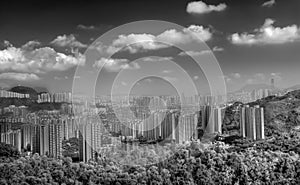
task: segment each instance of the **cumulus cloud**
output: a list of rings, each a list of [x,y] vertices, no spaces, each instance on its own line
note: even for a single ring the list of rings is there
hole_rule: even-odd
[[[153,80],[151,78],[147,78],[146,80],[145,78],[145,82],[151,83]]]
[[[256,73],[255,75],[254,73],[254,78],[260,81],[261,80],[265,80],[266,77],[265,76],[263,73]]]
[[[123,69],[138,69],[141,67],[135,62],[129,62],[129,60],[127,59],[121,59],[103,58],[102,56],[102,58],[96,61],[94,65],[94,67],[100,68],[102,65],[107,71],[112,72],[116,72]]]
[[[282,76],[281,73],[272,73],[270,74],[271,78],[272,78],[276,81],[281,81],[282,80]]]
[[[4,41],[3,45],[4,43],[4,47],[11,47],[12,45],[9,41],[5,40]]]
[[[65,35],[59,36],[58,36],[52,41],[50,43],[56,46],[63,47],[80,48],[86,48],[87,46],[87,45],[82,43],[76,39],[76,38],[73,34],[67,35],[63,34]]]
[[[254,30],[254,33],[235,33],[230,36],[230,39],[233,44],[243,45],[272,44],[280,44],[292,42],[299,40],[300,36],[300,30],[297,25],[293,25],[280,28],[281,27],[274,27],[273,25],[275,21],[272,19],[266,19],[263,25],[259,28]]]
[[[164,70],[161,72],[167,74],[173,72],[170,70]]]
[[[190,57],[196,56],[200,56],[204,54],[213,53],[209,50],[203,50],[201,51],[183,51],[178,54],[180,56],[192,56]]]
[[[19,81],[33,81],[41,79],[35,74],[31,73],[19,73],[9,72],[7,73],[1,73],[0,75],[0,79],[16,80]]]
[[[57,80],[61,80],[66,79],[66,80],[70,77],[66,76],[62,77],[56,76],[54,76],[54,79]]]
[[[224,79],[226,83],[228,83],[232,82],[232,78],[228,77],[230,76],[222,75],[224,76],[219,76]]]
[[[125,49],[132,53],[136,53],[140,51],[151,50],[155,50],[170,47],[175,44],[187,44],[193,42],[198,42],[207,41],[212,38],[212,33],[209,28],[205,28],[202,26],[194,25],[189,26],[189,27],[179,31],[174,29],[167,30],[157,35],[147,34],[148,33],[136,34],[134,33],[126,35],[119,35],[117,39],[113,40],[112,44],[109,46],[105,46],[98,44],[97,48],[108,53],[112,54],[116,52],[121,49]]]
[[[262,7],[271,7],[276,4],[275,0],[271,0],[264,2],[262,5]]]
[[[195,14],[201,14],[208,13],[214,11],[219,12],[225,10],[227,6],[226,4],[222,3],[218,5],[207,5],[205,2],[201,1],[194,1],[196,2],[192,2],[188,3],[186,10],[188,13]]]
[[[214,52],[219,52],[224,51],[224,48],[218,47],[216,46],[211,49],[213,50],[209,50],[195,51],[183,51],[178,54],[180,56],[200,56],[206,54],[208,54]]]
[[[142,58],[143,61],[150,62],[155,62],[168,61],[173,60],[173,57],[146,57]]]
[[[23,46],[19,48],[15,47],[11,45],[8,47],[0,51],[0,67],[1,65],[0,71],[10,71],[30,73],[44,73],[50,71],[64,71],[77,65],[83,65],[85,62],[85,58],[82,54],[78,53],[74,55],[68,55],[56,51],[50,47],[45,47],[33,49],[31,45],[35,45],[38,43],[29,42]]]
[[[247,79],[246,83],[249,84],[254,84],[255,82],[255,80],[251,78],[249,79]]]
[[[241,78],[241,74],[239,73],[232,73],[231,76],[236,79],[237,79]]]
[[[253,74],[249,79],[247,79],[246,83],[250,84],[254,84],[261,83],[265,82],[267,78],[267,75],[266,75],[262,73],[257,73]]]
[[[212,50],[215,52],[219,52],[224,51],[224,48],[216,46],[215,47],[214,46]]]
[[[29,41],[21,47],[23,48],[21,49],[28,50],[32,50],[40,46],[42,44],[38,41]]]
[[[86,30],[92,30],[96,29],[96,27],[92,25],[86,26],[88,25],[79,24],[78,26],[77,24],[77,29]]]
[[[120,83],[124,86],[127,86],[127,83],[123,81]]]

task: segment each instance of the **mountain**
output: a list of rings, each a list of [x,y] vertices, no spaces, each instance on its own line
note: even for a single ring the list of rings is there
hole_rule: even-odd
[[[38,98],[38,93],[34,89],[30,87],[21,86],[18,86],[11,88],[10,91],[24,94],[28,94],[30,95],[30,99],[33,100],[37,100]]]
[[[272,85],[264,84],[248,84],[246,85],[236,92],[252,92],[253,90],[266,89],[273,89],[274,91],[274,87],[270,86]]]
[[[21,86],[17,86],[12,88],[8,91],[10,91],[25,94],[29,94],[30,96],[30,98],[29,99],[25,98],[19,99],[21,98],[0,98],[0,108],[7,107],[11,105],[20,106],[27,106],[29,110],[29,111],[33,112],[41,110],[59,110],[64,103],[37,103],[38,95],[37,91],[34,89],[30,87]]]

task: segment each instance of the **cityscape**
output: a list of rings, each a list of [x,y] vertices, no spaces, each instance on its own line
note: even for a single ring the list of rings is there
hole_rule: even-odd
[[[300,185],[300,52],[300,1],[266,0],[184,0],[178,1],[166,0],[158,1],[136,0],[125,1],[69,0],[22,1],[13,0],[2,2],[0,9],[0,185],[171,185]]]
[[[118,145],[125,139],[132,142],[153,142],[160,140],[166,140],[180,144],[188,141],[201,139],[203,133],[214,134],[238,135],[247,138],[255,140],[264,139],[264,108],[257,106],[249,107],[249,105],[242,106],[237,110],[241,116],[237,128],[226,131],[222,127],[226,107],[230,106],[234,102],[240,101],[245,104],[251,102],[273,95],[272,89],[261,89],[254,90],[250,93],[243,93],[243,96],[236,95],[237,99],[232,99],[228,98],[228,102],[221,104],[217,104],[217,99],[222,99],[222,96],[216,97],[208,96],[182,97],[185,104],[185,112],[181,112],[181,103],[180,97],[174,96],[158,96],[146,97],[134,96],[129,98],[120,96],[117,103],[118,107],[117,112],[121,113],[122,117],[120,121],[114,112],[109,96],[103,96],[96,99],[94,103],[78,98],[73,98],[71,92],[56,93],[52,94],[48,93],[41,93],[37,95],[36,103],[41,105],[46,104],[52,104],[61,103],[60,109],[48,110],[42,110],[35,112],[31,112],[26,105],[19,106],[11,105],[1,108],[1,123],[0,127],[1,135],[1,142],[15,146],[19,152],[29,152],[59,158],[63,156],[63,142],[73,138],[78,139],[80,148],[79,153],[79,160],[86,162],[91,159],[95,159],[97,153],[103,147]],[[30,94],[24,94],[2,90],[1,95],[2,100],[27,99],[31,99]],[[135,111],[133,116],[126,112],[128,107]],[[147,109],[151,103],[155,109],[151,110]],[[166,108],[161,108],[160,104],[166,104]]]

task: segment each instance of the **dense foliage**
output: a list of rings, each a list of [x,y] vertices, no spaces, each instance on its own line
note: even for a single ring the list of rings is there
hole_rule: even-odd
[[[199,143],[193,142],[179,147],[176,153],[166,160],[154,165],[144,166],[125,166],[104,158],[96,162],[92,161],[88,163],[72,163],[71,158],[65,158],[58,160],[36,155],[29,157],[22,157],[11,162],[0,163],[0,184],[48,184],[63,184],[67,185],[84,184],[116,184],[120,185],[133,184],[201,184],[275,184],[300,184],[300,162],[299,155],[294,152],[287,153],[279,151],[272,151],[267,148],[262,147],[258,149],[254,147],[247,148],[242,153],[229,146],[219,142],[205,146]]]
[[[63,156],[72,158],[74,162],[74,160],[79,160],[79,139],[75,137],[74,137],[72,138],[71,138],[67,140],[63,140],[62,144],[63,152],[62,151]]]
[[[4,143],[0,143],[0,155],[1,159],[3,157],[18,157],[20,155],[17,149],[18,148],[16,148],[9,144]]]

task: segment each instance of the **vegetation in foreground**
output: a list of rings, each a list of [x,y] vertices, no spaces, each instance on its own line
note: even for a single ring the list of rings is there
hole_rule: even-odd
[[[7,155],[0,165],[0,184],[19,184],[68,185],[116,184],[124,185],[141,184],[179,184],[206,184],[224,184],[228,185],[237,184],[300,184],[299,132],[283,133],[278,132],[275,138],[278,142],[271,138],[263,142],[241,141],[229,146],[219,142],[211,144],[206,147],[200,143],[192,142],[185,145],[177,145],[177,153],[168,159],[157,164],[145,166],[127,166],[121,165],[112,159],[102,157],[97,161],[91,161],[88,163],[72,163],[71,158],[54,159],[36,155],[24,157],[13,154],[8,160]],[[0,154],[9,154],[7,146],[5,146],[5,151]],[[157,155],[145,156],[146,157],[157,158]]]

